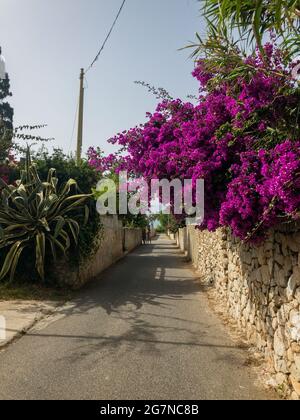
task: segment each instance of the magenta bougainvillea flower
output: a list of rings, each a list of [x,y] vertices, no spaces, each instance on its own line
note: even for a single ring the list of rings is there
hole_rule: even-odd
[[[142,176],[149,181],[154,178],[205,180],[205,221],[199,228],[214,230],[221,226],[229,226],[237,237],[254,241],[264,238],[268,230],[287,217],[297,219],[300,202],[300,142],[296,141],[295,132],[298,136],[297,107],[299,103],[299,94],[285,62],[283,52],[271,44],[266,44],[264,58],[259,52],[243,60],[247,70],[232,82],[220,79],[219,83],[210,83],[216,75],[206,68],[206,60],[200,60],[193,74],[200,83],[200,93],[199,102],[195,105],[177,100],[165,100],[159,104],[153,114],[147,114],[148,120],[145,124],[116,135],[110,142],[121,147],[123,154],[104,157],[92,147],[89,151],[89,163],[99,171],[125,169],[138,176]]]

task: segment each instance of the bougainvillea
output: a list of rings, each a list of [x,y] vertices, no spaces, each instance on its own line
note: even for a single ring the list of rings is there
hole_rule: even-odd
[[[274,226],[287,217],[297,220],[300,207],[300,143],[287,141],[268,151],[262,149],[258,152],[253,151],[245,152],[241,155],[240,164],[233,165],[231,169],[233,178],[229,184],[226,198],[221,206],[220,217],[221,225],[231,227],[234,234],[242,239],[249,238],[253,240],[259,239],[265,236],[267,229]]]
[[[300,178],[299,126],[300,98],[298,88],[284,59],[284,53],[271,44],[266,44],[264,56],[259,52],[243,60],[243,72],[231,81],[227,78],[216,83],[219,69],[212,70],[205,60],[200,60],[193,74],[200,83],[200,95],[198,104],[185,103],[180,100],[165,100],[158,105],[155,113],[147,115],[148,121],[144,124],[117,135],[111,142],[121,147],[124,157],[117,156],[101,157],[94,148],[89,150],[90,163],[101,170],[116,167],[122,168],[150,180],[154,178],[205,180],[205,219],[201,228],[213,230],[221,226],[229,226],[239,238],[255,241],[264,237],[268,229],[286,218],[298,218]]]

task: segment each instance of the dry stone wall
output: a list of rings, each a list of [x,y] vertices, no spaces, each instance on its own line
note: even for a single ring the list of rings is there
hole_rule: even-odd
[[[199,272],[203,281],[210,283],[215,289],[215,294],[228,313],[237,323],[241,331],[245,333],[249,341],[264,355],[270,370],[274,375],[274,385],[285,388],[293,399],[300,399],[300,230],[295,226],[284,226],[271,232],[269,238],[260,246],[256,247],[245,244],[236,239],[225,229],[220,229],[215,233],[200,231],[192,227],[181,229],[176,237],[177,242],[183,252],[187,254]]]

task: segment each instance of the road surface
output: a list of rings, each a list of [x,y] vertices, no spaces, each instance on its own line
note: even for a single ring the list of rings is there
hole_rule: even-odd
[[[78,295],[73,303],[60,309],[59,313],[45,320],[26,335],[0,353],[0,399],[113,399],[175,400],[180,399],[269,399],[271,394],[255,384],[257,378],[253,369],[246,366],[247,351],[240,348],[232,341],[222,324],[210,309],[205,295],[190,265],[186,263],[173,243],[164,236],[150,245],[143,246],[108,270]]]

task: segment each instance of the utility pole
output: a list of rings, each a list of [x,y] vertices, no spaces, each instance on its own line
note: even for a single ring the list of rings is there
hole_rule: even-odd
[[[2,50],[0,46],[0,80],[5,80],[6,76],[5,61],[4,57],[2,55]],[[3,123],[3,119],[2,112],[0,114],[0,130],[2,127]],[[2,104],[2,99],[1,102]]]
[[[80,74],[80,88],[79,101],[78,122],[77,146],[76,157],[76,162],[78,166],[80,165],[82,152],[83,136],[83,123],[84,101],[84,77],[85,75],[84,70],[82,67]]]

